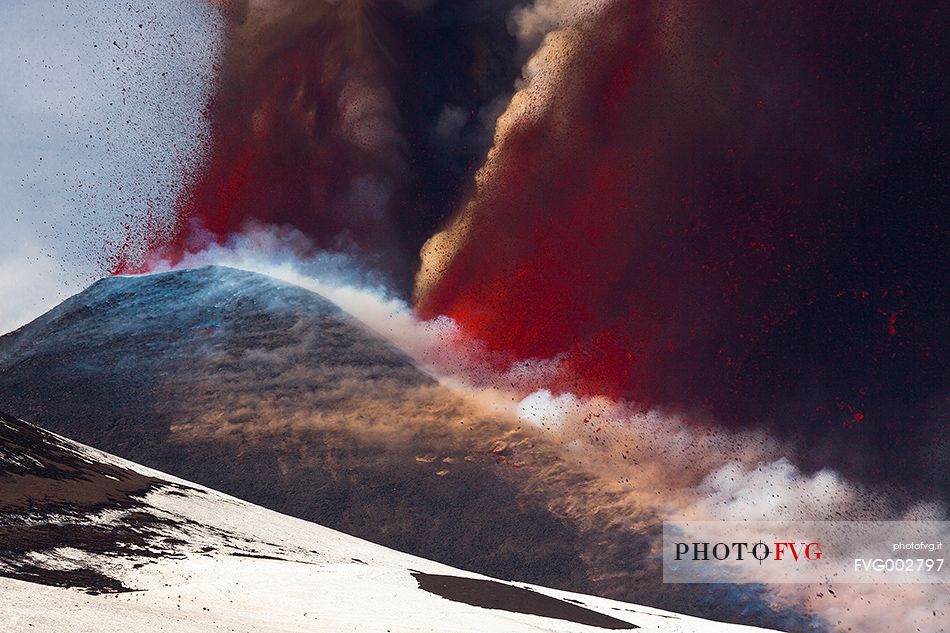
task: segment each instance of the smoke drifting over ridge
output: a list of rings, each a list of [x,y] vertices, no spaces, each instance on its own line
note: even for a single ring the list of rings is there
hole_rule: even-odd
[[[228,20],[215,92],[207,111],[211,133],[202,169],[189,178],[170,241],[156,240],[144,268],[173,264],[230,263],[288,275],[330,298],[389,336],[445,382],[467,391],[475,405],[530,423],[563,442],[557,458],[581,462],[611,485],[606,496],[578,489],[562,498],[560,510],[581,517],[589,507],[610,507],[589,522],[629,521],[633,502],[714,517],[802,511],[819,499],[821,512],[860,510],[869,504],[883,516],[945,517],[938,498],[948,490],[945,434],[946,358],[939,339],[948,313],[939,275],[947,230],[938,212],[946,203],[946,134],[938,119],[944,98],[937,45],[947,39],[940,9],[915,3],[894,7],[760,3],[568,1],[301,2],[275,0],[219,3]],[[419,246],[441,228],[424,251],[414,307],[407,300]],[[533,473],[539,480],[571,485],[552,460]],[[906,626],[932,624],[926,595]],[[376,440],[396,439],[411,450],[405,431],[385,427]],[[862,482],[904,484],[914,495],[866,487]],[[289,249],[279,268],[250,262]],[[852,624],[874,613],[862,603],[847,616]],[[874,606],[907,604],[906,596],[889,597]],[[430,417],[423,394],[410,402]],[[138,262],[122,260],[116,270],[138,270]],[[624,564],[605,552],[603,563]]]
[[[686,512],[686,516],[762,520],[768,517],[792,520],[870,520],[902,517],[941,520],[947,507],[938,499],[918,500],[897,489],[848,481],[830,465],[806,473],[795,464],[801,457],[798,445],[765,429],[731,429],[668,411],[614,398],[550,390],[549,385],[562,369],[564,357],[528,359],[494,370],[503,361],[479,340],[470,338],[458,324],[444,316],[421,321],[407,302],[392,293],[378,276],[344,256],[323,254],[301,259],[290,235],[259,226],[228,242],[188,256],[183,266],[225,265],[265,274],[315,292],[325,297],[409,354],[424,370],[483,410],[519,419],[557,439],[568,455],[612,480],[633,466],[638,480],[630,487],[646,489],[645,500],[663,494],[660,505],[670,512]]]
[[[360,429],[361,440],[369,445],[386,444],[395,463],[406,450],[419,450],[420,428],[439,427],[440,440],[417,458],[434,462],[432,468],[451,472],[457,456],[453,438],[496,438],[494,446],[508,471],[539,494],[551,495],[550,511],[595,530],[610,528],[615,536],[601,543],[602,554],[594,566],[603,572],[599,591],[620,592],[633,568],[649,576],[647,560],[632,562],[623,533],[636,541],[649,540],[655,522],[668,518],[702,520],[942,520],[947,509],[938,502],[913,502],[898,491],[852,483],[829,467],[810,474],[796,467],[796,449],[763,430],[732,431],[713,425],[698,425],[675,415],[608,398],[551,392],[543,387],[559,369],[559,359],[535,360],[496,374],[486,369],[486,351],[444,316],[431,322],[416,320],[409,306],[370,277],[359,277],[352,266],[328,255],[302,261],[292,250],[279,250],[287,236],[276,239],[260,228],[229,243],[190,257],[187,266],[220,263],[265,273],[324,295],[411,354],[422,366],[462,396],[450,409],[429,389],[403,392],[398,424],[389,413],[374,418],[362,405],[373,401],[363,384],[351,384],[346,412],[288,416],[269,411],[266,403],[248,396],[234,409],[271,425],[255,427],[283,437],[316,427]],[[902,626],[937,632],[941,618],[940,587],[855,587],[833,586],[778,587],[766,593],[776,610],[803,606],[827,623],[785,622],[793,630],[843,630],[868,624],[885,612],[899,610]],[[250,437],[255,428],[241,425],[223,427],[217,419],[194,419],[174,429],[185,441],[209,433]],[[725,591],[720,600],[734,600],[740,592]],[[281,363],[295,356],[286,349]],[[838,597],[832,600],[826,590],[830,587]],[[453,457],[441,464],[441,453]],[[652,601],[660,598],[643,588]],[[306,376],[307,368],[294,370]]]
[[[349,253],[376,270],[404,297],[415,274],[415,307],[425,319],[447,314],[467,335],[483,342],[500,370],[520,360],[562,358],[547,388],[591,395],[609,395],[739,425],[768,423],[775,432],[813,443],[809,468],[820,468],[842,442],[855,447],[841,466],[852,476],[915,482],[921,495],[946,495],[947,450],[918,451],[941,425],[949,372],[941,340],[950,312],[938,273],[949,238],[940,212],[947,204],[946,130],[939,124],[943,87],[936,49],[947,28],[939,8],[913,3],[891,6],[681,1],[404,2],[264,0],[221,3],[228,21],[216,87],[208,109],[211,130],[205,160],[180,199],[173,238],[152,248],[144,265],[120,260],[117,271],[147,270],[156,260],[175,260],[241,232],[249,222],[295,227],[317,248]]]
[[[947,195],[935,46],[945,28],[938,9],[905,5],[891,8],[772,3],[640,2],[321,2],[273,1],[222,3],[229,22],[216,92],[208,108],[212,131],[205,165],[183,195],[175,238],[151,252],[146,268],[225,242],[256,223],[294,227],[303,256],[320,249],[352,254],[402,298],[415,271],[415,308],[425,321],[442,317],[479,352],[461,355],[468,374],[543,373],[535,389],[628,400],[704,422],[765,428],[795,445],[800,467],[812,472],[829,465],[856,479],[905,485],[916,498],[947,498],[948,448],[930,441],[945,423],[948,365],[940,340],[950,313],[938,274],[948,234],[939,214]],[[427,237],[416,272],[415,252]]]

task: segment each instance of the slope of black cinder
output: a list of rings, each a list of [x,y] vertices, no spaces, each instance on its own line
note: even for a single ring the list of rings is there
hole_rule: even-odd
[[[488,575],[629,600],[718,619],[802,631],[822,630],[820,621],[791,609],[775,610],[758,589],[739,592],[730,587],[665,585],[652,551],[660,519],[564,458],[564,447],[516,422],[478,412],[414,365],[408,357],[321,296],[262,275],[220,267],[103,280],[23,328],[0,339],[0,407],[84,443],[257,504],[407,552]]]

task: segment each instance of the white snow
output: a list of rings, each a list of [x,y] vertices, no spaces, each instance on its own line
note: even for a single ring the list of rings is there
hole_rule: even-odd
[[[62,557],[49,565],[64,568],[91,563],[136,591],[93,595],[77,589],[60,588],[0,577],[0,630],[5,633],[48,632],[104,633],[201,632],[465,632],[572,631],[588,633],[605,629],[558,619],[478,607],[452,601],[420,589],[411,571],[474,578],[486,578],[374,544],[192,484],[64,439],[65,443],[85,459],[112,464],[190,487],[183,493],[181,489],[162,489],[145,496],[144,509],[154,516],[175,520],[178,526],[163,526],[163,537],[174,537],[186,542],[175,556],[142,559],[114,556],[90,562],[89,554],[71,549],[52,550]],[[764,630],[713,622],[626,603],[517,583],[506,583],[573,602],[652,632],[739,632]],[[96,522],[118,526],[123,513],[108,509],[97,516]]]

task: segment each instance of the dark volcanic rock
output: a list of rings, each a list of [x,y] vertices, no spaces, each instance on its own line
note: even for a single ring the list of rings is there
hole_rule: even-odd
[[[112,453],[277,510],[394,547],[481,572],[536,582],[555,579],[560,586],[590,586],[578,551],[576,530],[552,515],[543,502],[520,499],[517,489],[496,466],[491,443],[502,432],[460,443],[454,428],[469,415],[461,404],[401,352],[321,296],[261,275],[218,266],[144,276],[106,278],[28,325],[0,339],[0,408]],[[450,454],[456,457],[450,477],[436,475]]]
[[[169,544],[162,536],[163,528],[175,527],[168,519],[157,517],[145,511],[141,499],[147,493],[161,489],[186,487],[141,474],[117,465],[98,460],[95,455],[82,452],[74,444],[16,418],[0,413],[0,575],[49,585],[86,588],[91,593],[129,590],[121,582],[96,568],[96,564],[107,557],[157,557],[170,554]],[[53,552],[69,547],[83,557],[77,562],[64,567]],[[105,510],[115,518],[108,522],[95,520]]]
[[[812,622],[793,612],[775,612],[758,591],[736,592],[717,586],[664,585],[652,547],[659,532],[659,519],[589,473],[566,462],[564,450],[533,429],[523,429],[517,421],[488,416],[437,383],[399,350],[319,295],[259,274],[219,267],[102,280],[21,329],[0,338],[0,409],[111,453],[252,502],[403,551],[492,576],[665,607],[707,617],[772,627],[817,630]]]
[[[414,572],[414,576],[422,589],[440,596],[446,599],[491,609],[497,609],[566,620],[600,628],[629,630],[639,628],[635,625],[588,609],[580,605],[547,596],[531,590],[489,580],[468,578],[456,576],[427,574]]]

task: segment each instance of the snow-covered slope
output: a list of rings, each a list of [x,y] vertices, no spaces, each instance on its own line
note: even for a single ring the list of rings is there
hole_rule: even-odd
[[[323,296],[262,274],[218,266],[102,280],[16,332],[0,337],[0,410],[40,424],[46,429],[129,460],[273,510],[427,559],[490,576],[677,611],[707,619],[779,629],[816,632],[825,630],[813,615],[794,605],[778,604],[764,586],[664,585],[656,550],[662,517],[640,497],[667,494],[668,488],[635,460],[617,459],[611,468],[601,469],[600,450],[583,457],[556,433],[486,407],[433,380],[398,349]],[[598,425],[593,421],[581,432],[596,444]]]
[[[717,623],[625,603],[522,584],[497,581],[379,546],[302,520],[289,517],[78,444],[10,416],[0,415],[0,620],[3,632],[50,631],[178,631],[465,631],[582,631],[640,629],[647,631],[742,631],[763,630]]]

